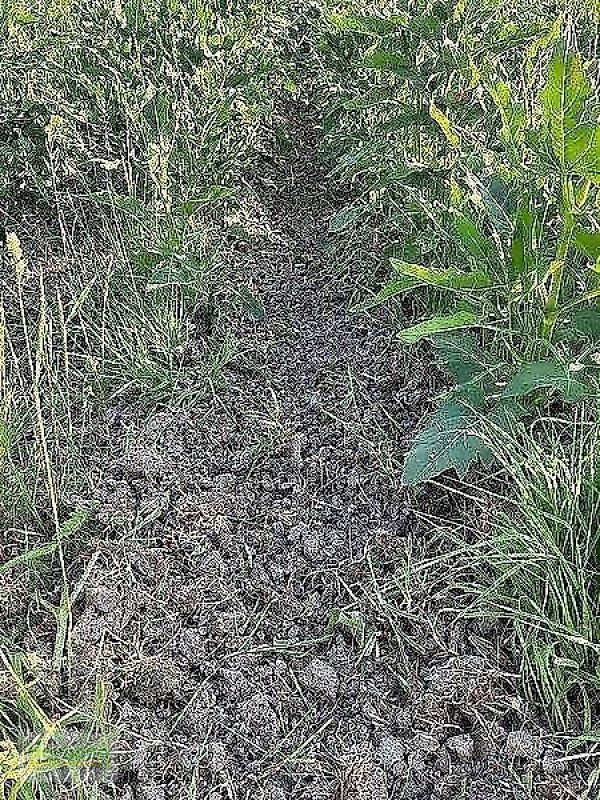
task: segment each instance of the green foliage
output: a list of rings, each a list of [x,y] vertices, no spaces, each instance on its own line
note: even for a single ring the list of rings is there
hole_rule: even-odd
[[[117,400],[146,408],[192,406],[213,394],[238,347],[219,311],[239,304],[258,318],[263,307],[244,287],[245,279],[231,253],[241,236],[251,189],[245,175],[277,144],[271,123],[278,95],[288,96],[291,70],[283,42],[301,33],[286,3],[173,0],[72,1],[6,0],[0,4],[0,232],[0,524],[11,533],[23,532],[28,546],[16,555],[11,541],[0,577],[19,569],[36,579],[40,613],[56,632],[50,668],[55,679],[67,668],[72,606],[77,594],[70,562],[86,513],[73,509],[76,498],[90,498],[94,476],[89,455],[103,438],[101,410]],[[76,714],[51,720],[35,702],[38,677],[28,659],[7,659],[0,672],[2,694],[9,682],[12,694],[0,699],[0,795],[8,800],[81,795],[106,757],[106,743]],[[28,624],[24,619],[13,633],[17,641]],[[238,214],[243,224],[235,229],[232,220]]]
[[[348,228],[356,222],[365,213],[365,209],[362,207],[349,206],[344,208],[333,216],[331,218],[329,222],[329,231],[333,233],[338,233]]]
[[[600,130],[600,126],[584,123],[585,113],[589,107],[588,100],[593,96],[591,82],[585,76],[580,56],[572,53],[565,55],[561,46],[549,64],[547,81],[540,94],[541,105],[543,110],[543,119],[547,127],[548,138],[555,157],[561,170],[565,173],[571,172],[588,177],[600,176],[600,145]]]
[[[417,279],[419,284],[444,289],[453,290],[459,292],[463,291],[484,289],[490,286],[491,280],[487,273],[480,271],[464,272],[453,267],[445,268],[435,268],[404,262],[392,257],[390,261],[395,273]]]
[[[23,16],[20,3],[10,0],[2,5],[0,24],[3,33],[0,57],[4,72],[0,126],[8,131],[0,195],[6,202],[24,192],[46,203],[77,186],[93,190],[108,185],[125,189],[131,197],[151,197],[166,206],[173,202],[172,193],[202,194],[214,173],[228,177],[244,162],[270,112],[266,77],[273,69],[270,33],[263,23],[268,9],[259,2],[249,9],[240,4],[182,2],[125,2],[121,4],[98,0],[88,4],[32,2]]]
[[[600,497],[598,479],[598,427],[585,422],[583,415],[578,415],[568,432],[545,423],[537,441],[528,435],[496,437],[494,446],[496,458],[504,464],[517,490],[509,506],[494,511],[491,537],[478,545],[477,559],[487,575],[480,572],[477,581],[490,582],[478,599],[489,614],[510,620],[523,656],[521,666],[524,691],[530,696],[542,698],[544,711],[558,728],[569,733],[583,729],[591,732],[596,724],[592,710],[598,687],[599,618],[598,571]]]
[[[340,24],[327,2],[321,43],[329,83],[324,149],[351,207],[361,208],[361,226],[373,219],[390,265],[390,282],[352,307],[356,313],[396,299],[400,343],[421,345],[426,359],[431,352],[444,377],[437,405],[413,440],[404,463],[402,482],[411,487],[453,471],[460,483],[444,481],[444,488],[468,497],[485,520],[463,541],[459,530],[441,520],[449,546],[418,567],[425,581],[439,569],[427,595],[447,597],[446,613],[460,600],[455,614],[503,618],[514,634],[515,654],[526,694],[538,699],[553,725],[566,732],[585,731],[573,744],[574,750],[599,740],[592,711],[598,699],[598,485],[598,423],[600,376],[600,161],[597,74],[597,7],[586,2],[557,13],[553,6],[493,0],[436,3],[425,0],[401,0],[385,5],[349,0],[344,5],[343,19],[370,16],[376,21]],[[495,480],[491,491],[482,468],[494,462]],[[591,793],[598,774],[597,768],[589,779]]]
[[[362,26],[358,39],[356,26],[346,28],[347,38],[329,45],[355,66],[343,90],[362,94],[362,106],[345,103],[332,106],[328,144],[345,178],[364,188],[363,215],[370,209],[393,219],[398,208],[409,233],[419,264],[391,258],[392,280],[378,293],[353,307],[357,312],[410,292],[431,308],[432,315],[399,331],[399,340],[409,345],[427,339],[433,343],[450,330],[478,330],[477,338],[462,338],[459,351],[448,357],[449,339],[444,346],[446,363],[472,362],[482,349],[486,356],[488,380],[476,382],[478,414],[497,414],[496,424],[510,424],[502,411],[507,398],[519,398],[520,408],[532,417],[543,404],[558,397],[569,404],[598,396],[599,364],[589,336],[597,329],[599,287],[597,267],[599,230],[597,219],[600,147],[597,94],[585,56],[574,48],[571,27],[577,24],[577,45],[594,42],[590,32],[593,21],[583,9],[576,19],[540,21],[523,12],[520,24],[525,35],[518,41],[510,21],[515,10],[485,3],[477,20],[473,4],[459,4],[451,15],[426,3],[411,3],[401,23]],[[458,383],[408,455],[406,476],[429,478],[449,467],[462,470],[479,452],[459,437],[447,437],[448,457],[436,457],[441,423],[454,426],[443,410],[464,402],[466,418],[475,397]],[[397,169],[398,160],[421,167],[431,180],[413,186]],[[379,81],[364,72],[360,52],[379,53],[377,68],[387,79]],[[501,48],[504,26],[512,47]],[[359,144],[370,136],[371,151]],[[366,52],[364,39],[374,42]]]
[[[476,327],[479,323],[479,319],[476,313],[467,309],[460,309],[450,314],[432,317],[424,321],[403,330],[398,334],[398,338],[403,342],[407,344],[415,344],[423,339],[432,337],[445,332]]]
[[[600,643],[600,609],[598,552],[600,545],[600,486],[598,482],[599,426],[589,424],[579,409],[568,428],[554,420],[538,420],[535,433],[522,429],[509,431],[485,424],[478,428],[510,481],[489,492],[489,486],[468,485],[467,491],[474,508],[456,525],[446,519],[426,518],[438,535],[431,548],[432,555],[417,564],[411,560],[411,572],[418,570],[427,588],[423,594],[443,602],[444,614],[463,621],[469,617],[503,621],[503,645],[512,641],[523,695],[537,702],[540,713],[564,736],[571,755],[590,765],[590,785],[597,795],[597,754],[587,744],[599,740],[596,713]]]
[[[449,469],[454,469],[460,477],[464,477],[470,465],[479,458],[485,461],[489,460],[490,452],[478,432],[478,417],[462,403],[448,401],[430,416],[428,427],[418,435],[404,465],[403,480],[406,485],[412,485],[433,478]]]
[[[220,307],[238,305],[244,276],[233,276],[228,250],[236,239],[228,219],[244,209],[246,187],[242,177],[274,142],[271,123],[275,99],[288,77],[280,36],[295,22],[284,4],[179,1],[62,3],[32,2],[25,11],[20,1],[8,0],[0,6],[0,62],[3,78],[0,94],[0,226],[8,234],[0,255],[0,505],[8,520],[13,513],[42,521],[51,495],[57,508],[63,501],[66,488],[81,474],[80,450],[98,402],[118,396],[149,406],[189,405],[211,394],[238,348],[219,315]]]
[[[91,776],[109,765],[109,742],[104,732],[104,693],[101,686],[97,687],[96,700],[93,713],[89,717],[71,712],[53,720],[43,709],[36,698],[36,687],[39,681],[40,666],[34,656],[9,657],[0,650],[0,679],[4,694],[0,700],[0,788],[6,800],[29,800],[55,797],[64,791],[80,792],[83,776]],[[94,781],[88,779],[88,787]]]
[[[584,399],[592,399],[597,393],[596,387],[577,378],[580,373],[573,374],[565,365],[554,359],[547,360],[525,364],[514,374],[504,392],[504,396],[511,397],[523,397],[539,390],[558,392],[566,402],[577,402]]]

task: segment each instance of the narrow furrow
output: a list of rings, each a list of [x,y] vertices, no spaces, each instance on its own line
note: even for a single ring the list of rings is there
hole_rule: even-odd
[[[299,140],[299,153],[279,165],[272,193],[260,196],[255,212],[265,229],[245,255],[265,314],[253,322],[238,320],[247,349],[240,369],[232,369],[221,401],[188,412],[159,412],[146,419],[131,418],[126,409],[112,411],[109,431],[116,447],[97,494],[109,534],[93,542],[85,601],[73,634],[73,695],[91,693],[98,675],[109,683],[114,725],[121,731],[114,779],[126,796],[140,800],[175,798],[304,798],[312,800],[450,797],[467,780],[470,798],[518,797],[507,761],[497,758],[507,733],[492,726],[499,704],[508,703],[501,675],[459,629],[449,632],[446,646],[433,625],[406,606],[411,548],[420,530],[396,481],[405,438],[423,410],[405,405],[403,390],[414,378],[383,319],[369,320],[347,313],[348,291],[343,272],[337,269],[327,222],[332,209],[313,145]]]

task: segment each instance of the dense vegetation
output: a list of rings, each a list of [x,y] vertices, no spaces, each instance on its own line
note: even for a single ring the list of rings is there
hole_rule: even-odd
[[[274,92],[283,79],[276,36],[285,37],[287,22],[259,3],[245,11],[243,4],[147,3],[40,4],[7,3],[3,6],[2,95],[3,164],[1,189],[7,244],[4,262],[3,339],[7,373],[3,409],[3,437],[11,474],[2,488],[8,504],[18,500],[34,513],[40,479],[56,507],[68,477],[53,473],[55,463],[76,461],[83,426],[97,399],[123,394],[140,397],[150,405],[193,399],[209,388],[213,374],[231,355],[232,346],[210,354],[200,375],[185,369],[187,341],[194,322],[209,316],[216,302],[234,302],[241,289],[217,278],[223,268],[224,239],[236,236],[234,219],[224,231],[226,213],[235,207],[242,171],[261,152],[270,136]],[[49,463],[40,476],[17,477],[28,463]],[[34,431],[40,457],[19,456]]]
[[[244,276],[226,276],[226,247],[245,233],[236,216],[242,204],[242,174],[270,145],[275,97],[285,92],[283,65],[290,22],[283,4],[208,2],[37,2],[26,4],[9,0],[2,3],[0,59],[2,66],[0,199],[5,242],[0,270],[0,515],[6,531],[5,556],[0,572],[5,579],[22,564],[35,580],[38,567],[47,570],[45,584],[56,584],[48,611],[56,616],[57,633],[52,662],[55,681],[64,673],[72,607],[79,593],[68,572],[68,551],[89,514],[91,431],[99,405],[126,399],[152,407],[189,404],[214,391],[221,369],[235,354],[235,342],[219,335],[206,351],[190,358],[196,326],[203,326],[211,339],[215,308],[243,302]],[[59,791],[53,782],[66,769],[78,770],[105,761],[101,699],[92,708],[90,723],[67,711],[59,720],[49,720],[28,689],[44,680],[19,641],[6,641],[2,635],[2,676],[13,689],[2,699],[0,725],[0,783],[3,797],[18,798]],[[70,744],[70,724],[84,728],[92,744]],[[2,603],[10,604],[10,581],[0,591]]]
[[[377,12],[360,4],[328,12],[322,38],[323,59],[336,92],[325,119],[325,145],[339,179],[353,197],[331,222],[332,229],[350,237],[359,226],[377,223],[385,233],[392,277],[378,293],[355,306],[356,313],[410,294],[419,296],[397,337],[404,346],[428,340],[449,385],[407,454],[403,478],[409,486],[452,471],[476,481],[475,462],[503,464],[506,482],[495,506],[492,537],[457,555],[457,584],[472,597],[472,613],[495,613],[512,620],[519,641],[526,687],[543,700],[557,722],[568,729],[575,723],[569,712],[571,700],[588,707],[597,682],[598,612],[597,574],[599,489],[597,424],[600,326],[600,231],[598,224],[600,165],[599,97],[596,72],[598,11],[585,3],[569,16],[552,6],[499,3],[417,3]]]
[[[358,66],[328,115],[328,145],[335,154],[340,178],[358,185],[362,194],[332,224],[343,230],[375,207],[404,230],[390,260],[394,279],[373,299],[361,304],[362,309],[409,292],[419,292],[432,315],[400,331],[399,340],[409,345],[431,338],[440,362],[456,384],[417,443],[405,466],[405,481],[410,484],[431,478],[452,467],[462,474],[477,457],[487,458],[489,448],[469,429],[476,420],[505,428],[554,394],[570,404],[597,397],[598,278],[599,236],[594,226],[600,165],[600,130],[597,123],[597,88],[588,75],[595,45],[593,24],[583,7],[580,20],[542,17],[536,12],[519,20],[518,37],[514,5],[503,8],[494,3],[487,9],[436,5],[381,19],[347,14],[332,14],[328,46],[344,75]]]
[[[432,587],[459,613],[507,619],[526,690],[586,757],[596,752],[600,637],[598,579],[600,488],[598,429],[600,362],[600,104],[598,88],[598,8],[589,0],[566,12],[554,4],[487,0],[318,3],[296,8],[264,0],[252,3],[183,0],[4,3],[1,8],[0,200],[5,243],[0,273],[0,518],[9,533],[0,574],[45,560],[58,588],[51,607],[58,623],[53,666],[60,675],[76,588],[71,585],[65,550],[92,510],[81,502],[91,477],[85,468],[96,409],[122,399],[151,407],[181,407],[217,393],[220,371],[235,355],[236,343],[226,332],[227,310],[248,303],[247,276],[234,274],[227,250],[244,235],[243,211],[247,177],[273,149],[287,147],[282,107],[301,97],[322,117],[321,152],[336,192],[347,200],[329,224],[345,259],[366,231],[376,227],[389,280],[354,305],[352,313],[365,314],[381,302],[397,304],[399,347],[417,346],[439,366],[441,390],[406,458],[403,477],[417,504],[428,481],[469,499],[489,517],[484,537],[473,522],[464,538],[439,520],[435,548],[419,568],[434,577],[441,560],[449,567]],[[105,759],[102,686],[91,722],[71,713],[51,721],[29,690],[40,678],[31,659],[0,634],[0,689],[9,677],[12,689],[0,698],[0,784],[9,799],[40,797],[65,766],[78,770]],[[200,358],[189,358],[196,326],[205,326],[210,344]],[[88,738],[73,747],[70,724]]]

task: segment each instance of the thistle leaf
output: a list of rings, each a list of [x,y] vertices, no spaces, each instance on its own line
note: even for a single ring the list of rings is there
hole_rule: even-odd
[[[453,217],[453,225],[459,242],[467,252],[479,260],[490,258],[495,252],[495,245],[492,240],[482,233],[474,221],[462,212],[455,211]]]
[[[429,425],[416,438],[405,462],[402,477],[403,483],[410,486],[429,480],[450,469],[454,469],[460,478],[464,477],[470,465],[480,458],[486,461],[490,460],[491,453],[476,431],[477,416],[463,404],[449,401],[429,418]]]
[[[143,221],[147,219],[150,214],[149,210],[141,201],[134,197],[106,191],[99,191],[90,195],[90,199],[92,199],[100,205],[107,206],[123,212],[127,215],[139,221]]]
[[[595,178],[600,177],[600,125],[581,125],[566,134],[564,145],[564,159],[570,171],[577,175]]]
[[[600,342],[600,309],[597,307],[580,309],[573,314],[572,327],[579,333],[595,342]]]
[[[558,50],[549,67],[547,81],[540,95],[540,99],[551,146],[561,166],[566,169],[586,146],[575,132],[582,119],[586,101],[592,94],[591,86],[583,71],[580,56],[573,54],[566,56]]]
[[[586,254],[594,263],[600,256],[600,231],[589,231],[579,226],[574,230],[574,241],[579,250]]]
[[[405,57],[392,51],[384,50],[378,48],[371,51],[366,54],[363,61],[364,66],[374,69],[393,72],[399,75],[405,75],[409,67],[409,63]]]
[[[215,185],[208,188],[203,194],[191,197],[176,207],[175,212],[182,214],[185,218],[189,217],[201,208],[236,195],[237,189],[227,186]]]
[[[537,390],[553,390],[559,393],[566,402],[577,402],[588,397],[593,397],[597,392],[597,388],[587,384],[579,377],[575,377],[569,370],[568,366],[554,359],[543,361],[532,362],[522,366],[513,377],[503,393],[505,397],[523,397]],[[578,376],[583,375],[579,371]]]
[[[495,389],[495,382],[494,375],[503,365],[489,364],[489,358],[479,346],[476,341],[475,337],[469,330],[456,333],[437,336],[433,341],[439,365],[458,385],[453,392],[453,397],[466,401],[471,407],[479,407],[483,404],[485,397]]]
[[[402,477],[404,485],[414,485],[431,479],[451,469],[455,470],[459,478],[463,478],[470,466],[477,462],[488,463],[493,460],[493,455],[484,438],[484,431],[488,428],[499,428],[510,431],[525,411],[512,400],[504,401],[486,413],[481,413],[450,397],[429,419],[429,426],[418,434],[405,461]]]
[[[362,312],[379,305],[394,297],[405,293],[419,286],[424,285],[418,280],[413,278],[406,277],[391,281],[376,294],[376,295],[361,302],[355,305],[350,308],[351,313],[357,313]]]

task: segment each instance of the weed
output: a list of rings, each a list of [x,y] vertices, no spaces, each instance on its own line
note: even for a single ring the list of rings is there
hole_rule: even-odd
[[[598,688],[597,666],[600,653],[597,556],[600,543],[598,477],[598,430],[579,413],[567,435],[559,420],[541,422],[535,436],[511,435],[503,428],[486,427],[486,440],[510,481],[502,486],[500,493],[473,488],[469,494],[475,505],[464,533],[441,520],[433,521],[441,536],[443,555],[421,561],[418,568],[430,581],[430,592],[444,598],[446,606],[442,613],[452,616],[502,620],[512,632],[514,650],[520,653],[521,682],[526,695],[540,702],[554,725],[570,736],[592,731],[597,723],[592,712]],[[485,519],[485,530],[476,520]]]
[[[98,687],[93,712],[89,718],[74,712],[68,712],[57,719],[51,719],[34,697],[35,675],[39,668],[34,656],[10,657],[0,650],[0,679],[4,695],[0,703],[0,787],[6,800],[25,800],[55,796],[62,786],[67,787],[73,797],[84,797],[84,778],[91,776],[108,765],[108,741],[102,731],[104,723],[104,693],[102,687]]]

